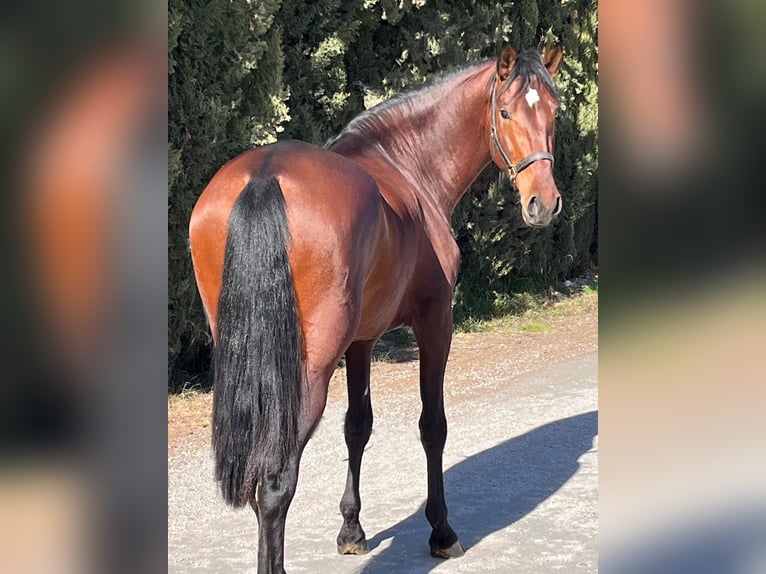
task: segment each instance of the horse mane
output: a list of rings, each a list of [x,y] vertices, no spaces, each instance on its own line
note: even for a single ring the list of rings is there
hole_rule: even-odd
[[[398,94],[387,100],[378,104],[356,116],[341,132],[327,141],[324,147],[331,148],[347,136],[368,134],[387,124],[386,119],[397,113],[410,117],[433,104],[433,100],[441,94],[444,88],[453,84],[458,85],[473,76],[473,73],[489,64],[491,60],[484,60],[480,62],[471,63],[438,74],[423,86]],[[502,89],[504,93],[516,78],[521,78],[523,90],[535,77],[558,102],[559,93],[550,75],[544,65],[539,51],[531,49],[517,55],[511,74]],[[495,77],[493,73],[487,86],[487,96]]]
[[[453,84],[457,85],[469,79],[473,74],[490,61],[489,60],[471,63],[455,68],[437,74],[424,85],[401,93],[362,112],[353,119],[349,123],[341,132],[327,141],[324,147],[330,148],[346,136],[369,133],[378,127],[386,124],[386,119],[397,113],[407,116],[415,115],[421,110],[428,108],[447,86]]]

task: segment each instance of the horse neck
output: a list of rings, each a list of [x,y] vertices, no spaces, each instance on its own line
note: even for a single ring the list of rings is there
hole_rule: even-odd
[[[471,184],[491,160],[487,127],[487,108],[489,97],[487,89],[493,65],[488,65],[466,70],[467,77],[459,76],[441,86],[440,93],[434,93],[429,106],[425,106],[420,113],[421,117],[413,117],[406,123],[411,133],[402,135],[411,139],[410,152],[400,165],[407,166],[408,175],[416,181],[419,198],[427,200],[446,217],[450,218],[456,206]]]
[[[410,145],[410,152],[400,165],[407,166],[408,175],[417,182],[417,191],[421,199],[427,200],[448,219],[468,188],[490,161],[489,140],[487,129],[487,107],[489,99],[487,88],[493,67],[489,64],[466,70],[466,76],[458,76],[445,83],[418,115],[406,123],[412,133],[403,135],[415,143]]]
[[[412,189],[421,205],[428,205],[449,220],[457,204],[473,181],[490,162],[487,107],[489,100],[488,86],[494,66],[492,61],[486,64],[470,68],[438,85],[428,88],[428,92],[413,100],[410,105],[404,103],[391,109],[391,118],[375,133],[365,135],[374,139],[373,154],[384,157],[391,170],[399,173],[412,183]]]

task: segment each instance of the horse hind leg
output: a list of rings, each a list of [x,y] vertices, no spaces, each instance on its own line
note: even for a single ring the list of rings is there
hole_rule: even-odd
[[[345,490],[340,502],[340,510],[344,521],[337,539],[337,547],[339,554],[364,554],[369,551],[365,533],[359,521],[361,506],[359,483],[362,455],[371,434],[373,419],[370,395],[370,364],[373,342],[359,342],[351,345],[346,352],[347,384],[349,404],[344,423],[344,431],[349,457],[348,471]]]
[[[262,472],[258,479],[257,494],[250,502],[256,514],[259,525],[258,556],[258,574],[284,574],[284,542],[286,518],[287,512],[296,490],[300,453],[296,453],[291,456],[283,467]]]
[[[306,400],[302,405],[299,427],[298,439],[295,449],[289,453],[283,465],[265,464],[256,479],[257,487],[249,502],[257,517],[259,526],[258,551],[258,574],[284,574],[284,548],[286,516],[296,491],[299,468],[303,451],[320,419],[326,402],[327,391],[334,364],[317,371],[308,367],[304,370],[308,373],[305,383]]]
[[[290,452],[283,466],[265,465],[257,478],[257,488],[250,502],[258,520],[259,527],[258,550],[258,574],[284,574],[284,548],[286,516],[296,491],[299,468],[303,451],[320,419],[325,406],[329,381],[337,361],[337,357],[333,362],[327,364],[321,369],[306,367],[307,376],[305,386],[307,400],[303,403],[299,423],[299,436],[295,450]]]

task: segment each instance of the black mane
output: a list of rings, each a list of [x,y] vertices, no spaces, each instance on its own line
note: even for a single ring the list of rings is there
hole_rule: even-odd
[[[347,135],[366,131],[370,128],[384,121],[389,114],[395,110],[401,112],[403,107],[409,114],[416,113],[419,108],[424,108],[431,104],[434,97],[438,95],[446,84],[467,79],[473,75],[468,72],[477,71],[489,61],[476,62],[448,70],[435,76],[424,85],[399,94],[364,111],[350,121],[348,125],[338,134],[327,141],[324,147],[329,148]]]

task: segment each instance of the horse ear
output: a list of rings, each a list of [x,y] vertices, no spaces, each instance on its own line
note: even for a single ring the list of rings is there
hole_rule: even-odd
[[[542,57],[543,58],[543,62],[551,77],[555,77],[558,71],[563,58],[563,51],[560,45],[558,45],[545,51]]]
[[[516,51],[510,46],[505,46],[500,55],[497,62],[497,74],[500,80],[504,81],[509,77],[516,58]]]

